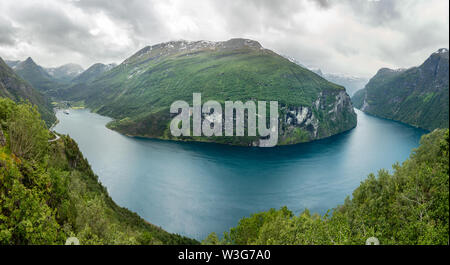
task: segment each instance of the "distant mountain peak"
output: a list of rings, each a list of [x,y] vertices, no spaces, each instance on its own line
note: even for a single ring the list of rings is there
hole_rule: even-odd
[[[438,49],[435,53],[434,51],[434,54],[440,54],[447,53],[450,51],[446,48],[442,48]]]
[[[45,68],[48,74],[57,80],[64,83],[68,83],[76,76],[82,73],[84,70],[80,65],[72,63],[68,63],[57,67]]]
[[[20,62],[14,67],[15,71],[21,71],[25,69],[29,69],[26,71],[33,69],[33,71],[45,72],[45,74],[46,74],[45,70],[41,67],[30,57],[29,57],[25,60]],[[21,76],[20,72],[19,75]]]
[[[217,41],[219,42],[204,40],[193,41],[185,40],[175,40],[157,44],[145,47],[146,48],[158,48],[160,47],[177,48],[178,45],[182,49],[187,49],[214,48],[242,48],[247,47],[258,48],[262,48],[262,45],[257,41],[249,39],[241,38],[233,38],[226,41]]]
[[[35,64],[34,60],[30,57],[29,57],[23,62],[27,63],[31,63]]]
[[[393,69],[385,67],[382,67],[384,68],[380,68],[377,72],[376,75],[390,74],[393,73],[399,73],[403,72],[407,70],[407,68],[401,68]]]
[[[47,126],[55,121],[55,117],[52,110],[52,107],[47,99],[33,87],[29,83],[24,81],[21,77],[0,58],[0,97],[6,97],[11,99],[15,101],[27,100],[37,107],[43,118],[47,122]],[[33,62],[30,57],[28,62]]]
[[[249,39],[241,38],[233,38],[226,41],[218,41],[218,42],[203,40],[195,41],[181,40],[177,40],[165,42],[145,47],[140,50],[132,56],[124,61],[123,64],[128,64],[136,60],[140,60],[148,58],[158,58],[175,54],[180,53],[186,53],[202,51],[217,51],[224,50],[245,49],[264,50],[261,44],[257,41]]]
[[[87,69],[78,75],[73,79],[73,83],[88,83],[94,80],[98,77],[105,72],[106,72],[118,65],[114,63],[106,64],[100,63],[96,63],[92,65]]]
[[[311,66],[307,66],[301,63],[296,59],[292,57],[285,55],[281,55],[287,59],[291,62],[296,64],[313,72],[331,82],[342,86],[346,88],[347,93],[351,96],[356,91],[363,88],[368,82],[368,78],[360,76],[356,76],[342,73],[332,73],[322,72],[321,68]]]

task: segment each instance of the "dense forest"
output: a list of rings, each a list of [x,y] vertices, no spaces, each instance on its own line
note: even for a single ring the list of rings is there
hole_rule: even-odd
[[[247,218],[241,219],[238,225],[225,233],[221,239],[213,232],[201,243],[206,244],[322,244],[364,244],[369,237],[377,237],[381,244],[438,244],[447,245],[449,241],[449,129],[439,129],[422,137],[420,147],[413,151],[409,159],[403,163],[393,165],[393,173],[383,169],[379,171],[377,176],[370,174],[353,193],[352,198],[347,198],[344,204],[330,211],[326,215],[311,214],[307,209],[297,216],[285,207],[278,210],[272,209],[266,212],[257,213]]]
[[[67,136],[62,136],[58,139],[48,131],[36,108],[27,103],[16,104],[10,99],[0,98],[0,244],[64,244],[67,238],[71,236],[77,237],[81,244],[194,244],[199,243],[194,240],[169,233],[145,221],[136,214],[115,204],[106,191],[79,150],[77,144]]]

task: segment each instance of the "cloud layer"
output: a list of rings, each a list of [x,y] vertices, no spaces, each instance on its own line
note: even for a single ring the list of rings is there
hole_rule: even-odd
[[[144,46],[177,39],[218,41],[236,37],[251,38],[259,41],[264,47],[295,58],[306,65],[319,67],[326,72],[335,72],[366,76],[371,76],[381,67],[407,67],[419,64],[438,48],[449,46],[449,2],[445,0],[412,1],[408,0],[302,0],[234,0],[230,1],[208,0],[182,1],[178,0],[144,1],[134,0],[120,1],[98,0],[50,0],[44,1],[22,0],[1,0],[0,5],[0,56],[7,59],[24,59],[31,55],[40,65],[55,66],[70,62],[78,63],[86,67],[97,62],[120,62]]]

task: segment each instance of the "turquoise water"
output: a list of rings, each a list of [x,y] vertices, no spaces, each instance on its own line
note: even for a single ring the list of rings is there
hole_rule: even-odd
[[[370,116],[356,110],[358,115],[358,126],[349,132],[326,139],[311,143],[271,148],[256,148],[238,147],[204,143],[188,143],[147,139],[129,138],[104,127],[111,119],[83,110],[71,110],[70,116],[58,111],[57,116],[60,122],[55,128],[57,132],[69,135],[77,141],[81,150],[88,160],[100,180],[107,188],[112,198],[120,205],[136,212],[146,220],[163,228],[168,231],[196,238],[201,240],[213,231],[219,234],[236,225],[239,219],[252,213],[280,207],[285,205],[296,213],[308,208],[313,212],[325,213],[327,209],[342,203],[368,174],[382,168],[391,169],[391,165],[397,161],[404,161],[409,155],[412,149],[418,146],[420,137],[425,131],[395,122]]]

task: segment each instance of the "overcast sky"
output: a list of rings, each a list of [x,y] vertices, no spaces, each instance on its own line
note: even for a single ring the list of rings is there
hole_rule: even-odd
[[[39,64],[49,67],[71,62],[87,67],[96,62],[108,63],[113,62],[119,63],[144,46],[177,39],[221,41],[237,37],[254,39],[260,42],[264,47],[295,58],[305,65],[321,68],[325,72],[343,73],[370,77],[381,67],[397,68],[418,65],[438,48],[449,47],[449,0],[394,0],[390,1],[362,0],[277,0],[163,0],[157,1],[121,0],[40,0],[0,0],[0,56],[5,59],[25,60],[29,55]]]

